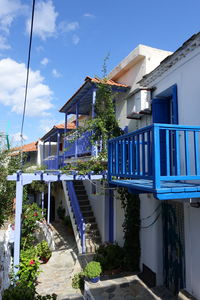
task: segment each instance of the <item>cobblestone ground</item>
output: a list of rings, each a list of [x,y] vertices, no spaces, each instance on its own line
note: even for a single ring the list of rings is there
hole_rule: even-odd
[[[54,293],[58,295],[58,300],[82,300],[83,298],[79,291],[77,291],[71,287],[71,279],[73,276],[73,274],[79,272],[81,269],[77,256],[77,250],[75,241],[73,235],[67,234],[66,227],[61,224],[57,224],[55,223],[53,227],[54,228],[55,244],[56,248],[47,264],[41,265],[41,272],[38,278],[37,292],[42,295],[50,294]]]

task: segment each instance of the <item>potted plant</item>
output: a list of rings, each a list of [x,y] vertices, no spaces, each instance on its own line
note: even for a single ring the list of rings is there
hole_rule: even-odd
[[[36,247],[37,249],[37,254],[40,259],[43,263],[46,263],[49,259],[51,256],[51,251],[47,242],[45,241],[40,242],[39,245],[38,243]]]
[[[92,261],[88,263],[85,268],[84,271],[85,276],[87,276],[91,282],[95,283],[99,281],[100,279],[100,275],[102,271],[102,269],[100,263],[95,261]]]

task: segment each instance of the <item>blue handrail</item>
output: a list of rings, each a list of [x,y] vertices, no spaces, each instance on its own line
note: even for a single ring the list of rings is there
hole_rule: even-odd
[[[109,166],[108,174],[110,181],[113,176],[119,178],[144,179],[153,180],[154,186],[155,189],[159,189],[161,181],[178,180],[200,180],[200,141],[200,126],[190,126],[167,124],[157,124],[157,123],[113,139],[109,140],[108,145],[109,161],[108,168]]]
[[[85,236],[85,224],[83,216],[80,209],[79,204],[75,191],[74,186],[72,181],[67,181],[66,183],[72,208],[75,218],[78,229],[80,236],[81,240],[82,252],[83,254],[86,253]]]

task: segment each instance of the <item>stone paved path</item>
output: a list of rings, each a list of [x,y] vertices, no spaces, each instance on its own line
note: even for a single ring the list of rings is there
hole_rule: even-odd
[[[55,244],[56,250],[53,252],[51,257],[47,264],[41,265],[42,273],[39,275],[38,280],[37,292],[42,295],[50,294],[54,293],[58,295],[58,300],[82,300],[83,298],[80,292],[81,291],[77,291],[71,287],[71,279],[73,276],[73,274],[79,272],[81,269],[77,256],[77,250],[75,241],[73,235],[69,235],[66,231],[66,227],[59,223],[55,223],[53,227],[54,228]]]

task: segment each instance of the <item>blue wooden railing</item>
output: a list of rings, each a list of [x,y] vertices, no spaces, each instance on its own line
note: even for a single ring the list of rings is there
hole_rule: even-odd
[[[46,158],[43,160],[43,164],[50,170],[51,169],[55,170],[59,169],[64,166],[64,156],[62,155],[58,155],[60,156],[54,155],[56,156],[51,156]]]
[[[64,146],[65,150],[65,156],[66,158],[70,157],[81,156],[87,154],[91,154],[92,150],[92,145],[90,141],[91,133],[92,132],[85,132],[81,137],[76,140],[72,139],[71,141],[69,135],[65,140]]]
[[[85,238],[85,223],[80,209],[79,204],[75,191],[74,186],[72,181],[66,181],[68,191],[71,204],[77,226],[80,236],[82,249],[82,253],[85,253],[86,251]]]
[[[200,180],[200,140],[200,127],[192,126],[186,126],[166,124],[153,124],[146,127],[119,137],[109,140],[108,144],[109,168],[108,172],[110,181],[114,175],[115,178],[144,179],[153,180],[153,185],[155,189],[159,189],[161,185],[161,181],[188,180]]]

